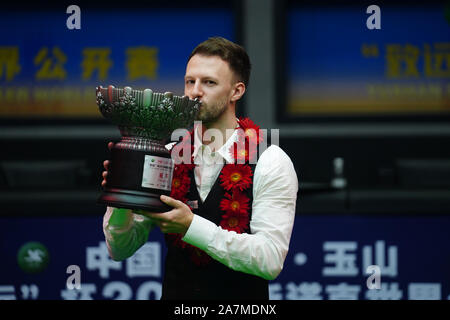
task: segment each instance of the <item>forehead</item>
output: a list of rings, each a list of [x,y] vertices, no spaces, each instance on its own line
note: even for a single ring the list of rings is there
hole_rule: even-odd
[[[228,62],[224,61],[218,56],[208,56],[196,54],[189,61],[186,68],[186,77],[198,77],[200,78],[209,76],[218,78],[223,77],[227,77],[227,78],[232,76],[232,72],[229,66]]]

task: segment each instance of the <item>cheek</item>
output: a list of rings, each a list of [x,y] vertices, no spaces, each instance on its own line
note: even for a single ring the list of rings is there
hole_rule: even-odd
[[[227,90],[220,90],[222,91],[218,91],[210,92],[209,95],[208,95],[211,100],[218,101],[227,101],[229,100],[231,96]]]

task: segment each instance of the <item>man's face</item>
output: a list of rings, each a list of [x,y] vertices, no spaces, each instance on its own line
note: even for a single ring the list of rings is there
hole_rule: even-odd
[[[203,122],[210,123],[218,119],[226,110],[230,102],[235,81],[233,73],[229,67],[228,63],[217,56],[207,56],[196,54],[189,61],[186,68],[185,81],[185,87],[184,94],[192,99],[198,98],[202,103],[197,118]]]

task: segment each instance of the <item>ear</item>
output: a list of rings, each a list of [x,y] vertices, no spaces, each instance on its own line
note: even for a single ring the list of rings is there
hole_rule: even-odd
[[[235,102],[239,100],[244,94],[246,90],[245,84],[242,82],[238,82],[234,84],[234,86],[230,100],[231,102]]]

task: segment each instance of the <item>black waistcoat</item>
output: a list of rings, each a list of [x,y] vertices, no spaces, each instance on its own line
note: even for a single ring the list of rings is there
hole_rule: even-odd
[[[188,250],[175,246],[169,237],[165,237],[168,250],[165,263],[165,271],[161,299],[166,300],[170,299],[189,300],[199,299],[206,300],[234,300],[251,299],[268,300],[268,281],[260,277],[233,270],[221,263],[211,258],[209,263],[205,265],[199,266],[192,261]],[[225,192],[221,186],[218,177],[203,204],[201,200],[195,182],[193,171],[190,174],[191,182],[190,189],[187,196],[189,200],[198,201],[198,209],[193,210],[194,213],[207,219],[219,226],[223,213],[219,206],[224,196]],[[249,214],[251,219],[252,188],[247,188],[247,196],[251,199],[249,204],[250,210]],[[253,173],[256,165],[250,165]],[[246,233],[252,233],[248,229]]]

